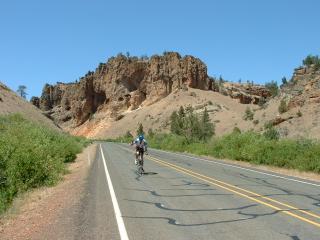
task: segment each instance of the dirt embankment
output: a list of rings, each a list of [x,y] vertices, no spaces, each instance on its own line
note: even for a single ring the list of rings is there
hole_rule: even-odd
[[[21,114],[23,117],[33,122],[41,124],[55,130],[61,130],[58,126],[54,124],[54,122],[44,115],[41,110],[34,106],[24,99],[19,96],[14,92],[0,82],[0,115],[12,114],[17,113]]]

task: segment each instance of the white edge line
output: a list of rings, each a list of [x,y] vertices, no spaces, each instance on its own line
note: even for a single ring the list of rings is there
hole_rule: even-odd
[[[153,150],[167,153],[185,157],[195,160],[199,160],[211,163],[213,163],[226,166],[240,169],[257,173],[283,179],[291,181],[297,182],[314,186],[319,187],[320,187],[320,184],[317,184],[303,181],[295,179],[285,177],[273,174],[263,172],[251,169],[233,165],[224,163],[222,163],[212,160],[208,160],[200,158],[190,156],[173,152],[169,152],[161,150],[155,149],[151,149]]]
[[[110,175],[108,171],[107,165],[105,159],[102,148],[101,144],[100,143],[100,148],[106,177],[113,205],[119,231],[121,240],[129,240],[128,236],[123,219],[121,213],[117,199],[115,193],[112,183]]]

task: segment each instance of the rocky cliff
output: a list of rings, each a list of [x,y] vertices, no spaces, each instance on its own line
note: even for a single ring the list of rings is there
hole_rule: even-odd
[[[320,69],[313,65],[308,66],[303,66],[295,69],[291,80],[281,86],[280,94],[270,102],[268,107],[265,112],[267,116],[265,120],[269,121],[280,130],[285,133],[284,136],[298,138],[302,137],[320,139],[320,83]],[[280,111],[280,106],[282,106],[282,111]]]
[[[258,104],[262,102],[266,102],[271,96],[271,92],[265,87],[260,85],[248,84],[241,84],[226,82],[222,84],[222,86],[218,88],[218,92],[231,97],[232,98],[239,99],[240,104]]]
[[[94,72],[90,71],[77,82],[68,84],[60,83],[53,85],[48,84],[44,86],[41,98],[34,97],[30,100],[33,104],[43,110],[47,116],[65,129],[68,130],[78,127],[88,120],[92,119],[98,113],[103,113],[103,117],[113,120],[120,120],[123,116],[124,112],[136,110],[141,107],[153,104],[164,98],[174,91],[183,90],[191,88],[218,92],[236,99],[241,103],[247,104],[252,103],[257,104],[261,98],[265,99],[270,96],[270,92],[264,87],[255,85],[246,85],[227,83],[220,83],[214,79],[209,77],[207,73],[207,67],[201,60],[191,56],[187,56],[181,57],[178,53],[172,52],[167,52],[160,56],[155,55],[150,58],[144,58],[130,57],[120,54],[116,57],[112,57],[105,63],[101,63]]]
[[[122,111],[138,109],[140,105],[149,105],[161,99],[169,94],[176,89],[190,87],[209,91],[212,87],[212,83],[208,77],[206,65],[198,59],[191,56],[182,57],[177,53],[166,53],[162,56],[153,56],[149,59],[144,58],[128,57],[120,54],[116,57],[110,58],[107,63],[101,63],[97,69],[93,72],[88,72],[85,77],[81,78],[79,82],[68,84],[59,83],[55,86],[49,85],[45,85],[41,98],[33,98],[32,102],[58,123],[63,125],[66,123],[76,126],[80,125],[90,118],[98,110],[105,112],[106,116],[117,119]]]
[[[300,107],[311,104],[320,104],[320,69],[315,68],[315,66],[304,66],[295,69],[292,79],[286,84],[282,88],[283,97],[288,98],[288,105],[289,109]]]

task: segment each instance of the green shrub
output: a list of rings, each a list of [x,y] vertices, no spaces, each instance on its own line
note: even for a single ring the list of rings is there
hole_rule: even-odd
[[[248,106],[245,111],[245,113],[243,117],[243,119],[247,121],[248,120],[253,120],[254,116],[254,114]]]
[[[297,113],[297,117],[302,117],[302,112],[299,110]]]
[[[155,134],[152,128],[151,127],[148,131],[148,137],[151,137],[151,139],[154,135]]]
[[[266,123],[265,121],[264,128],[267,129],[274,127],[273,126],[273,125],[272,121],[267,121]]]
[[[318,71],[320,68],[320,59],[318,55],[312,56],[314,55],[308,55],[303,61],[303,65],[309,67],[311,67],[313,64],[314,70],[314,71]]]
[[[265,108],[266,106],[266,98],[262,97],[260,97],[258,102],[258,106],[262,107],[260,108]]]
[[[35,124],[24,119],[19,115],[10,115],[8,116],[0,117],[0,208],[0,212],[3,212],[17,194],[24,192],[28,189],[46,185],[50,185],[54,184],[60,179],[62,174],[65,173],[65,163],[74,161],[77,153],[81,151],[82,147],[87,143],[84,139],[75,137],[52,130],[38,124]]]
[[[303,61],[303,65],[309,67],[314,64],[316,65],[320,63],[320,60],[318,56],[317,55],[313,56],[314,55],[308,55]]]
[[[264,133],[263,134],[266,139],[271,140],[278,140],[280,136],[279,132],[273,127],[266,129]]]
[[[264,137],[269,140],[278,140],[280,138],[280,134],[279,133],[274,127],[271,121],[264,123],[265,130],[263,134]]]
[[[240,128],[236,127],[235,126],[232,133],[239,134],[241,134],[241,132]]]
[[[232,133],[221,137],[214,138],[205,143],[197,142],[189,143],[181,136],[170,134],[157,134],[152,138],[149,139],[150,147],[172,151],[185,152],[202,155],[212,156],[218,158],[224,158],[251,162],[257,164],[271,165],[276,166],[320,173],[320,143],[309,140],[291,140],[287,139],[275,140],[273,139],[252,131],[240,133],[237,130]],[[266,130],[272,131],[273,127]]]
[[[280,114],[284,113],[288,111],[288,106],[285,100],[283,98],[280,102],[280,104],[278,108],[278,110]]]
[[[279,92],[279,88],[277,83],[276,81],[272,81],[267,83],[266,82],[265,86],[271,93],[272,97],[273,97],[277,96]]]
[[[259,124],[259,119],[258,121],[257,119],[253,121],[254,126],[255,125]]]

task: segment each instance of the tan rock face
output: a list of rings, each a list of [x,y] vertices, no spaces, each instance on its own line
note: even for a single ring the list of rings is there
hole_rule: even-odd
[[[320,70],[316,70],[313,66],[311,67],[303,67],[295,69],[293,76],[291,81],[283,87],[282,92],[288,96],[289,96],[290,100],[288,104],[289,109],[298,107],[302,107],[309,104],[320,104]]]
[[[271,93],[268,89],[263,86],[259,85],[244,84],[230,83],[226,82],[228,83],[223,83],[223,87],[218,90],[224,93],[224,94],[236,99],[239,99],[239,102],[243,104],[251,104],[249,103],[258,104],[260,100],[261,99],[265,99],[264,100],[270,97],[271,97]]]
[[[70,127],[79,126],[94,115],[98,111],[104,111],[107,117],[118,117],[120,111],[132,110],[136,109],[141,105],[149,105],[165,97],[175,90],[187,86],[204,90],[211,90],[211,81],[207,74],[207,68],[205,64],[198,59],[191,56],[182,57],[177,53],[172,52],[166,53],[162,56],[154,56],[149,59],[141,59],[134,57],[126,57],[120,54],[116,57],[110,58],[106,64],[100,64],[98,68],[94,72],[90,72],[77,83],[66,84],[60,83],[54,86],[46,84],[39,102],[39,107],[54,119],[58,124]]]

